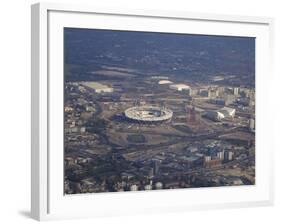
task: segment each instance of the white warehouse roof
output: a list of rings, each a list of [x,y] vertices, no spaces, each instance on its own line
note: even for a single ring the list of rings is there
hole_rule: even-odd
[[[92,89],[96,91],[95,92],[99,93],[106,92],[112,92],[114,91],[113,88],[110,87],[106,85],[96,82],[82,82],[80,83],[84,86]]]
[[[224,117],[229,117],[233,118],[235,115],[235,109],[227,107],[224,107],[218,111],[224,115]]]
[[[213,110],[207,111],[206,112],[205,116],[213,120],[218,121],[219,121],[225,118],[233,118],[235,115],[235,109],[227,107],[224,107],[218,110],[212,111]]]
[[[174,83],[168,80],[161,80],[157,83],[161,85],[164,84],[170,84]]]
[[[179,91],[191,89],[189,88],[191,87],[185,84],[173,84],[169,86],[171,90],[172,89],[177,90]]]
[[[205,115],[207,117],[213,120],[218,121],[219,121],[225,118],[224,114],[220,113],[222,112],[216,111],[207,111]]]

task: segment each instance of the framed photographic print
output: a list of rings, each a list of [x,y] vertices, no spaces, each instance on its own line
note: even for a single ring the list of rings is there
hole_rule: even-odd
[[[32,217],[39,220],[66,218],[105,216],[189,210],[196,209],[269,205],[273,203],[272,143],[270,133],[271,114],[267,94],[270,89],[272,50],[272,33],[273,19],[268,18],[177,12],[113,9],[98,9],[94,7],[41,3],[32,6],[32,206]]]

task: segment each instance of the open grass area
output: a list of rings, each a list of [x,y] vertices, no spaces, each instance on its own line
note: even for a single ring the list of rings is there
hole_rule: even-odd
[[[146,140],[144,136],[145,135],[137,134],[131,134],[133,135],[128,135],[127,138],[128,142],[133,143],[142,143],[146,142]]]

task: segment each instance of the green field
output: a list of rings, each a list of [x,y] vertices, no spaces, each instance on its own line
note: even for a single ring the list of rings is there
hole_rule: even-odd
[[[133,143],[144,143],[146,140],[144,136],[140,134],[131,134],[133,135],[128,135],[127,138],[128,142]]]

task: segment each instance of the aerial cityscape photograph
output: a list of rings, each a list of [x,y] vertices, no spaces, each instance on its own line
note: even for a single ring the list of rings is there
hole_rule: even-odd
[[[64,181],[64,194],[72,194],[161,190],[191,188],[255,185],[255,37],[248,37],[205,35],[92,29],[64,28]]]

